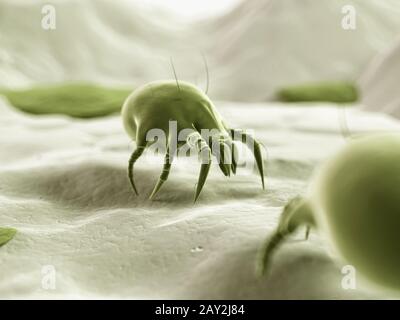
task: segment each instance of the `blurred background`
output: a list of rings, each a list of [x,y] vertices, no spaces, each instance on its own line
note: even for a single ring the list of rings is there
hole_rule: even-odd
[[[15,228],[17,232],[12,240],[0,249],[1,276],[0,281],[0,298],[79,298],[290,299],[384,298],[393,295],[359,287],[355,290],[343,290],[341,266],[318,233],[312,233],[308,241],[293,241],[283,248],[269,279],[260,280],[254,273],[257,250],[276,225],[282,209],[290,198],[305,194],[315,169],[347,143],[342,133],[360,134],[380,131],[400,131],[400,101],[400,0],[395,0],[0,0],[0,227]],[[240,154],[237,174],[228,179],[222,175],[215,160],[198,203],[193,206],[193,193],[200,169],[196,157],[175,159],[169,178],[154,201],[147,200],[162,169],[162,157],[149,154],[134,165],[140,196],[132,192],[127,176],[128,159],[135,145],[124,131],[119,113],[124,100],[136,88],[150,81],[173,78],[172,59],[178,79],[192,82],[204,90],[209,85],[208,94],[223,118],[231,127],[250,130],[267,149],[264,159],[267,187],[262,190],[252,155],[246,149]],[[57,273],[56,289],[48,290],[41,285],[44,266],[51,266]]]
[[[94,0],[25,1],[21,0],[0,0],[0,87],[16,89],[39,84],[82,81],[107,84],[137,86],[149,81],[174,77],[169,60],[172,56],[179,79],[193,82],[201,87],[205,87],[206,75],[202,54],[207,59],[210,76],[210,96],[214,99],[241,101],[266,101],[275,99],[277,91],[288,86],[330,81],[344,81],[354,83],[361,91],[361,102],[370,109],[385,111],[400,116],[400,98],[396,86],[400,68],[400,3],[396,0],[377,1],[373,0],[228,0],[216,1],[174,0],[118,1]],[[55,29],[44,29],[42,19],[52,18],[42,8],[49,4],[55,8]],[[342,24],[349,14],[354,15],[354,28],[346,29]],[[354,12],[348,10],[350,5]]]

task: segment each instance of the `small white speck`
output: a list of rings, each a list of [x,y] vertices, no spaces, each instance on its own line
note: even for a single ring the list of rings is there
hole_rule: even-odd
[[[204,250],[202,246],[198,246],[191,249],[191,251],[192,253],[196,253],[201,252]]]

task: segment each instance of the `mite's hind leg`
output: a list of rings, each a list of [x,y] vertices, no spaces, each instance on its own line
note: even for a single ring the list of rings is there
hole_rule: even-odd
[[[222,138],[217,140],[211,139],[210,143],[211,147],[212,154],[218,159],[218,163],[221,170],[225,176],[229,177],[232,167],[232,159],[231,154],[232,156],[232,151],[231,147],[232,143],[229,139]]]
[[[163,170],[159,178],[157,183],[154,188],[149,198],[149,199],[153,199],[153,198],[158,192],[163,184],[167,179],[169,175],[170,170],[173,159],[173,154],[174,153],[170,152],[170,149],[168,145],[166,152],[166,153],[164,161]]]
[[[231,147],[232,153],[231,157],[232,161],[231,169],[232,169],[233,174],[236,174],[237,165],[238,155],[238,151],[236,146],[234,142],[232,142]]]
[[[263,189],[265,189],[264,174],[263,159],[261,149],[261,143],[256,140],[253,136],[247,133],[242,130],[236,129],[230,129],[230,132],[233,140],[242,141],[240,142],[246,143],[247,147],[251,150],[255,158],[257,166],[261,179]]]
[[[229,166],[230,172],[231,170],[233,174],[236,174],[237,163],[238,155],[238,151],[236,146],[234,142],[229,138],[230,139],[225,139],[221,145],[222,148],[227,148],[227,152],[223,153],[221,150],[221,160],[222,158],[224,162],[226,160],[228,161],[224,163]]]
[[[207,178],[210,169],[211,163],[211,150],[207,143],[202,137],[199,132],[196,131],[192,133],[187,137],[187,142],[190,147],[195,149],[199,154],[202,162],[199,176],[195,194],[194,201],[195,203],[199,196]]]
[[[146,143],[145,141],[140,143],[138,141],[136,149],[133,152],[129,160],[128,169],[128,176],[132,187],[136,195],[138,195],[138,192],[136,186],[134,182],[133,172],[133,168],[135,163],[138,159],[143,153],[147,145],[147,141]]]

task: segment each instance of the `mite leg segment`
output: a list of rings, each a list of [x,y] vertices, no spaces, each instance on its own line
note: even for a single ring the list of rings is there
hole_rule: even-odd
[[[170,149],[168,145],[166,152],[163,168],[163,170],[159,178],[157,183],[152,192],[149,198],[149,199],[153,199],[153,198],[157,193],[160,189],[163,184],[167,179],[169,175],[170,170],[173,159],[173,155],[170,151]]]
[[[215,140],[211,138],[210,142],[212,153],[218,160],[218,163],[221,170],[225,176],[229,177],[232,165],[231,156],[232,151],[231,147],[232,143],[229,139],[221,139]]]
[[[145,144],[138,144],[136,149],[133,152],[129,160],[128,169],[128,176],[132,187],[137,196],[138,194],[138,192],[134,182],[133,172],[133,168],[134,164],[143,153],[147,145],[147,143],[143,143]]]
[[[278,226],[262,247],[258,261],[257,268],[257,273],[260,275],[264,275],[268,270],[270,266],[272,257],[278,247],[286,240],[289,235],[294,233],[298,228],[299,226],[306,225],[308,229],[315,226],[315,223],[312,212],[312,208],[307,200],[300,197],[296,197],[289,201],[284,208],[279,220]]]
[[[255,158],[257,166],[261,179],[263,189],[265,189],[264,175],[263,160],[261,149],[261,143],[256,140],[253,136],[247,133],[242,130],[236,129],[230,129],[230,132],[233,140],[239,140],[244,143],[246,143],[247,147],[251,150]]]
[[[232,142],[231,147],[232,153],[231,157],[232,161],[231,169],[232,169],[233,174],[236,174],[237,165],[238,153],[237,147],[234,142]]]
[[[188,145],[193,149],[194,147],[199,154],[202,162],[198,181],[195,194],[194,201],[195,203],[198,198],[204,185],[208,175],[210,169],[211,163],[211,150],[210,148],[199,132],[196,131],[188,135],[187,140]]]
[[[306,240],[308,240],[310,232],[311,227],[308,225],[306,226],[305,239]]]

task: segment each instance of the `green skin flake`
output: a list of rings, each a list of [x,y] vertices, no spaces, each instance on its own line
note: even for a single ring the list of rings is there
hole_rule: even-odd
[[[304,84],[296,86],[292,86],[280,89],[277,93],[277,100],[284,102],[322,102],[345,103],[353,103],[358,101],[359,96],[357,87],[353,84],[348,82],[321,82],[319,83],[314,83]]]
[[[14,237],[17,232],[17,230],[12,228],[1,228],[0,226],[0,247],[4,245],[8,242]]]
[[[55,114],[60,114],[78,118],[92,118],[105,116],[119,112],[123,103],[127,96],[131,93],[131,89],[105,87],[86,83],[68,83],[64,84],[45,86],[40,86],[22,90],[10,90],[6,89],[0,90],[0,94],[4,95],[14,107],[24,112],[38,115]]]

